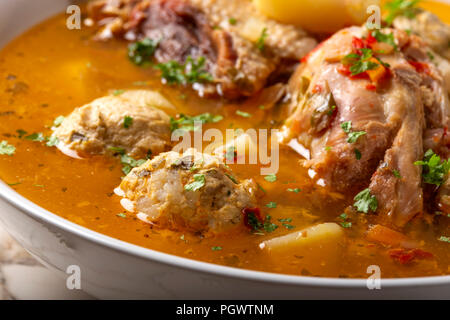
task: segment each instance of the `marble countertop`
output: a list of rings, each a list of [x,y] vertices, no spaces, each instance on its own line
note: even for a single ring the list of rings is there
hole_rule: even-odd
[[[32,257],[14,240],[9,235],[0,225],[0,300],[11,299],[92,299],[88,294],[78,290],[72,291],[67,289],[65,280],[47,269],[38,262]]]

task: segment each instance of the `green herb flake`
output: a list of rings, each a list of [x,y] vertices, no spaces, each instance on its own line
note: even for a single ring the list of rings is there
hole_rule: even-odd
[[[58,137],[55,136],[51,136],[46,138],[46,146],[50,147],[54,147],[54,146],[58,145],[59,141]]]
[[[387,12],[385,19],[384,19],[388,26],[392,24],[396,17],[400,16],[404,16],[410,19],[414,18],[417,12],[417,8],[416,6],[421,0],[393,0],[386,3],[384,8]]]
[[[238,184],[238,183],[237,179],[232,175],[227,173],[225,174],[234,184]]]
[[[179,114],[177,118],[171,117],[170,121],[170,125],[171,131],[178,130],[179,134],[182,135],[187,132],[193,131],[197,131],[201,125],[208,123],[215,123],[219,122],[223,120],[223,116],[219,115],[213,115],[209,113],[205,113],[195,116],[190,116],[183,114]]]
[[[289,230],[296,228],[294,227],[296,226],[290,225],[292,224],[282,223],[282,226]]]
[[[422,176],[425,183],[432,184],[439,186],[443,183],[449,171],[450,167],[450,160],[441,160],[441,158],[430,149],[424,155],[423,161],[417,161],[413,163],[416,165],[421,165],[423,168]]]
[[[269,233],[275,231],[278,227],[279,226],[271,222],[271,216],[269,215],[267,215],[265,219],[263,227],[266,232]]]
[[[354,151],[356,159],[359,160],[363,157],[362,156],[361,152],[357,149],[355,147]]]
[[[45,138],[42,133],[33,133],[33,134],[26,136],[25,137],[26,141],[27,140],[38,142],[41,142],[45,140]]]
[[[267,205],[266,203],[266,207],[271,208],[276,208],[277,207],[277,203],[275,202],[269,202]]]
[[[204,186],[206,181],[205,176],[204,174],[196,174],[192,177],[194,177],[194,181],[191,183],[184,186],[184,189],[187,191],[196,191],[203,187]]]
[[[115,96],[118,96],[124,93],[126,91],[124,90],[115,90],[111,93]]]
[[[20,182],[17,182],[13,183],[9,183],[6,185],[10,186],[14,186],[19,185],[22,183]]]
[[[228,23],[229,21],[230,25],[236,25],[237,23],[237,19],[232,17],[230,19],[229,17]]]
[[[115,154],[119,154],[121,155],[125,154],[125,150],[126,151],[124,148],[111,146],[110,147],[106,148],[110,151]]]
[[[301,192],[301,189],[297,188],[288,188],[287,191],[290,192],[298,193]]]
[[[4,140],[0,142],[0,155],[6,155],[11,156],[15,153],[16,149],[15,146],[8,144],[8,142]]]
[[[366,132],[364,131],[355,131],[357,132],[352,132],[348,133],[348,137],[347,142],[350,143],[355,143],[361,136],[366,135]]]
[[[221,251],[223,248],[220,246],[214,246],[210,248],[212,249],[210,250],[215,251]]]
[[[128,217],[125,215],[127,214],[121,213],[120,213],[116,215],[119,217],[124,218]]]
[[[281,218],[283,219],[278,219],[279,222],[284,223],[288,222],[288,223],[292,222],[292,218]]]
[[[27,133],[28,132],[22,129],[19,129],[17,130],[16,131],[18,135],[19,140],[20,139],[24,137]]]
[[[378,207],[378,202],[375,196],[371,195],[370,190],[371,189],[367,188],[366,189],[357,194],[354,198],[355,202],[353,206],[356,207],[359,212],[363,212],[367,214],[370,210],[374,212],[376,212],[376,211]]]
[[[364,72],[378,68],[379,64],[369,60],[373,57],[373,51],[368,48],[363,48],[359,51],[361,51],[361,55],[354,53],[349,54],[343,58],[341,62],[346,66],[350,66],[350,71],[352,76],[355,76]]]
[[[125,116],[123,121],[123,125],[126,129],[130,128],[133,123],[133,118],[129,116]]]
[[[393,33],[387,34],[381,32],[379,29],[372,31],[372,35],[377,41],[386,43],[392,46],[397,52],[398,48],[397,45],[395,41],[394,35]]]
[[[397,178],[400,179],[402,178],[399,170],[394,170],[396,169],[392,170],[393,175]]]
[[[207,71],[205,66],[206,62],[205,57],[200,57],[196,60],[189,56],[186,60],[185,64],[181,65],[181,64],[175,61],[170,61],[166,63],[161,63],[154,67],[161,71],[161,77],[169,84],[181,84],[183,85],[197,83],[205,83],[212,82],[213,78],[211,74]]]
[[[256,43],[257,48],[262,52],[265,50],[265,43],[267,36],[268,38],[267,28],[264,28],[261,33],[261,34]]]
[[[450,243],[450,237],[442,236],[438,239],[438,241]]]
[[[65,117],[61,115],[56,118],[55,119],[53,122],[53,126],[55,127],[59,127],[65,119]]]
[[[253,116],[249,113],[239,110],[237,110],[236,113],[236,115],[246,118],[249,118]]]
[[[277,176],[274,174],[269,174],[271,175],[267,175],[263,178],[267,181],[272,183],[276,181],[277,180]]]
[[[141,66],[150,64],[151,61],[158,46],[159,42],[148,38],[143,39],[143,40],[133,43],[128,46],[128,56],[131,62],[132,62],[136,65]]]
[[[346,133],[350,133],[351,131],[352,126],[352,122],[351,121],[348,121],[341,123],[341,127],[344,131]]]

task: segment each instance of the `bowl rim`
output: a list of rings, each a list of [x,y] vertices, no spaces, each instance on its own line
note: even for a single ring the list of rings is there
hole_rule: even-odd
[[[263,282],[263,283],[322,288],[367,288],[367,279],[350,278],[312,277],[282,274],[230,267],[186,258],[146,248],[105,235],[69,221],[43,208],[26,198],[0,180],[0,199],[8,203],[30,217],[58,228],[85,240],[118,252],[143,259],[169,265],[178,268],[212,275],[232,278],[241,280]],[[381,279],[381,289],[391,288],[414,287],[442,285],[450,285],[450,275],[442,276]]]

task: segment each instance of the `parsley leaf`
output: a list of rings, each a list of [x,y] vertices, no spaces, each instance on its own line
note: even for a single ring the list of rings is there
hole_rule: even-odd
[[[387,16],[384,19],[388,25],[391,25],[395,18],[402,15],[410,19],[414,18],[416,14],[417,10],[416,6],[420,0],[394,0],[385,4],[385,8],[388,12]]]
[[[59,116],[54,120],[53,125],[55,127],[59,127],[61,125],[65,118],[64,116]]]
[[[423,166],[423,171],[422,176],[425,183],[432,184],[439,186],[444,182],[445,178],[449,171],[450,167],[450,160],[441,160],[440,156],[436,155],[430,148],[424,155],[423,161],[418,161],[414,162],[415,165],[419,165]]]
[[[352,127],[352,123],[351,121],[348,121],[341,123],[341,127],[344,131],[346,133],[350,133],[350,131]]]
[[[442,236],[437,240],[444,242],[450,243],[450,237]]]
[[[395,42],[394,35],[392,32],[389,34],[382,33],[379,29],[372,31],[372,35],[377,41],[386,43],[392,46],[393,46],[396,51],[398,50],[397,44]]]
[[[292,189],[292,188],[288,188],[287,191],[290,192],[298,193],[302,190],[298,188]]]
[[[58,137],[54,136],[51,136],[45,139],[47,140],[46,145],[46,146],[51,147],[58,145],[59,141]]]
[[[129,116],[125,116],[123,121],[123,125],[126,129],[130,128],[133,122],[133,118]]]
[[[212,115],[209,113],[205,113],[195,116],[191,116],[180,114],[177,119],[173,118],[170,119],[170,125],[171,131],[180,130],[180,135],[182,135],[186,132],[199,130],[200,125],[208,123],[215,123],[219,122],[223,120],[223,116],[219,115]]]
[[[265,43],[266,39],[268,36],[267,32],[267,28],[264,28],[261,33],[261,34],[256,43],[257,48],[262,52],[265,50]]]
[[[269,202],[267,205],[266,203],[266,207],[271,208],[276,208],[277,207],[277,203],[275,202]]]
[[[232,175],[227,173],[225,174],[234,184],[238,184],[238,183],[237,179]]]
[[[206,181],[205,176],[204,174],[196,174],[192,177],[194,177],[194,181],[191,183],[184,186],[184,189],[187,191],[196,191],[203,187],[204,186]]]
[[[366,134],[366,132],[364,131],[359,131],[355,132],[352,132],[348,133],[348,137],[347,142],[350,143],[355,143],[358,139],[360,137]]]
[[[266,232],[270,233],[274,231],[278,228],[278,225],[275,224],[271,222],[271,217],[270,215],[266,215],[266,216],[263,227]]]
[[[400,179],[402,178],[400,173],[399,170],[394,170],[396,169],[392,170],[393,175],[397,178]]]
[[[128,174],[130,173],[133,168],[140,166],[146,162],[147,161],[143,159],[137,160],[125,154],[121,154],[120,160],[122,165],[123,165],[122,172],[127,175]]]
[[[354,205],[360,213],[361,212],[368,213],[369,211],[370,210],[374,212],[377,210],[378,206],[378,202],[375,196],[371,195],[369,187],[359,193],[354,197],[355,202]]]
[[[7,155],[12,156],[15,152],[16,148],[12,145],[8,144],[8,142],[6,141],[1,141],[0,144],[0,155]]]
[[[236,115],[246,118],[250,118],[252,115],[249,113],[239,110],[238,110],[234,113],[236,113]]]
[[[264,179],[269,182],[274,182],[278,179],[277,178],[275,174],[272,174],[265,176]]]
[[[357,149],[355,147],[354,151],[356,159],[359,160],[363,157],[362,156],[361,152]]]
[[[42,133],[33,133],[33,134],[26,136],[25,137],[26,140],[37,141],[37,142],[41,142],[45,140],[45,138]]]
[[[147,38],[140,41],[133,43],[128,46],[128,56],[131,62],[139,66],[150,63],[150,61],[154,54],[158,46],[159,41],[155,41]]]
[[[353,76],[366,72],[366,71],[376,69],[380,64],[369,60],[373,57],[373,53],[372,49],[367,48],[363,48],[359,50],[361,51],[361,55],[354,53],[349,54],[342,59],[342,63],[345,65],[349,65],[351,74]]]
[[[190,55],[186,60],[185,64],[181,64],[175,61],[170,61],[166,63],[161,63],[155,66],[162,72],[161,77],[169,84],[181,84],[183,85],[197,83],[205,83],[213,81],[212,75],[205,69],[205,65],[206,61],[205,57],[200,57],[195,61]]]
[[[214,251],[221,251],[222,249],[222,247],[218,246],[215,246],[211,247],[211,250]]]

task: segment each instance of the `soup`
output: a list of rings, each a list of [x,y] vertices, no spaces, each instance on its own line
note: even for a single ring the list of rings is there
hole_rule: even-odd
[[[214,127],[225,135],[226,129],[280,129],[288,116],[288,99],[267,102],[260,89],[240,97],[202,97],[188,86],[166,84],[161,81],[161,70],[130,62],[128,43],[119,37],[98,41],[95,36],[99,29],[83,26],[80,31],[66,29],[66,15],[60,14],[36,26],[6,46],[0,53],[0,110],[2,140],[15,147],[15,153],[0,155],[0,178],[18,192],[44,208],[68,220],[100,233],[147,248],[188,258],[233,267],[295,275],[350,278],[366,278],[368,266],[379,265],[383,277],[411,277],[449,274],[449,211],[429,212],[423,217],[411,219],[400,228],[383,227],[374,214],[348,210],[355,202],[354,198],[363,188],[352,188],[342,191],[311,178],[311,170],[306,167],[297,151],[286,144],[279,146],[279,170],[274,174],[261,175],[262,164],[231,164],[221,167],[226,176],[229,169],[234,178],[253,179],[256,205],[247,208],[246,216],[235,229],[217,233],[197,232],[191,228],[169,227],[147,223],[121,205],[121,198],[113,192],[119,185],[123,186],[131,169],[123,159],[123,150],[77,158],[65,155],[47,139],[63,120],[77,108],[103,96],[119,97],[128,91],[147,90],[159,93],[175,110],[171,117],[180,120],[180,114],[194,116],[207,113],[216,117],[216,121],[204,121],[203,132]],[[447,5],[426,2],[426,8],[441,15],[444,21],[449,20]],[[201,175],[190,182],[201,182]],[[136,116],[129,122],[138,123]]]

